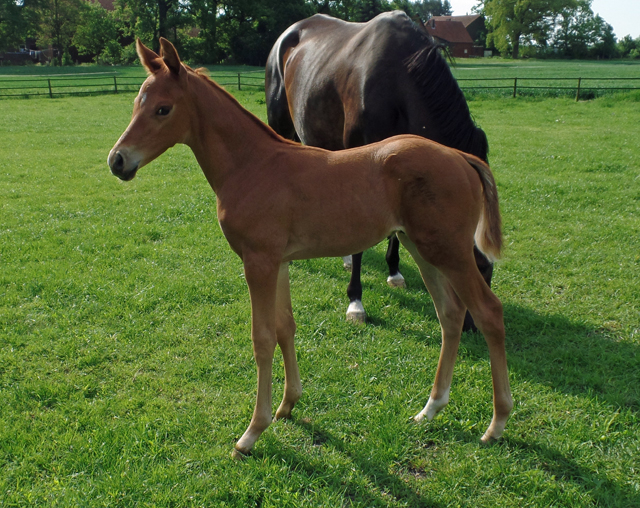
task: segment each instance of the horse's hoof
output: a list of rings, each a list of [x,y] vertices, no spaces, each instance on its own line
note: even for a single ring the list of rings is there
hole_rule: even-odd
[[[489,433],[485,433],[480,440],[483,445],[491,445],[501,440],[501,436],[497,438],[490,435],[486,435]]]
[[[343,268],[347,271],[351,271],[352,269],[352,256],[350,255],[348,256],[343,257]]]
[[[351,302],[347,310],[346,315],[346,320],[356,323],[366,323],[366,313],[362,304],[360,300],[356,300]]]
[[[406,288],[406,283],[404,278],[399,271],[398,273],[394,275],[390,275],[387,279],[387,284],[391,287]]]
[[[236,448],[234,448],[231,453],[231,458],[234,460],[238,461],[242,461],[244,460],[250,456],[250,452],[246,453],[245,453],[241,451]]]

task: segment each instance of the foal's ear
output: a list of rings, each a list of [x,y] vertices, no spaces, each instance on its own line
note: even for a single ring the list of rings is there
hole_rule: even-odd
[[[143,44],[139,38],[136,41],[136,50],[141,63],[146,69],[149,74],[154,74],[162,68],[162,61],[158,55],[150,49]]]
[[[169,69],[176,75],[180,73],[181,66],[181,62],[177,52],[173,44],[162,36],[159,40],[161,47],[161,54],[164,62]]]

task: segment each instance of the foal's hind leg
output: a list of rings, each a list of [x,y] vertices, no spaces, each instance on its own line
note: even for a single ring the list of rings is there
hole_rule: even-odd
[[[483,334],[489,350],[493,385],[493,401],[494,409],[492,421],[482,438],[482,442],[489,442],[501,437],[513,405],[509,383],[505,345],[505,335],[502,304],[483,279],[474,263],[471,261],[451,268],[452,265],[440,268],[460,298],[467,307],[477,327]]]
[[[415,416],[415,421],[420,421],[426,416],[429,421],[448,404],[454,366],[461,336],[461,327],[466,309],[446,279],[440,272],[421,257],[415,245],[404,234],[398,233],[399,237],[418,265],[424,282],[433,300],[442,330],[442,345],[434,383],[429,399],[423,410]]]
[[[500,438],[513,405],[509,384],[505,346],[505,336],[502,305],[500,301],[493,293],[480,274],[472,256],[466,256],[459,250],[458,254],[451,252],[446,255],[441,254],[440,259],[444,260],[437,267],[448,283],[440,286],[448,289],[443,293],[448,294],[452,288],[462,303],[462,308],[467,307],[479,330],[483,333],[489,349],[493,386],[493,399],[494,411],[491,423],[481,440],[487,442]],[[428,267],[428,248],[421,249],[410,242],[405,242],[406,236],[398,235],[414,256],[421,269]],[[441,321],[443,332],[443,350],[446,327],[451,326],[459,319],[458,309],[453,312],[454,321],[447,319]],[[444,359],[452,368],[455,355]],[[450,306],[454,299],[448,297],[443,300]],[[434,303],[441,298],[434,296]],[[427,404],[427,414],[429,414],[429,404]],[[460,334],[456,335],[459,342]],[[449,373],[444,371],[443,376]],[[433,293],[438,294],[437,290]]]
[[[296,328],[291,303],[289,279],[288,263],[283,263],[280,268],[278,279],[276,302],[276,336],[283,356],[285,373],[285,382],[283,399],[276,413],[276,419],[285,418],[290,418],[292,409],[301,396],[302,390],[294,343],[294,339]]]

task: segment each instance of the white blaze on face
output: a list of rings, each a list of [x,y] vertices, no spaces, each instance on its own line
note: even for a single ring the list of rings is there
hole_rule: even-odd
[[[140,99],[140,106],[142,107],[144,104],[147,98],[147,96],[146,92],[144,93],[142,93]]]

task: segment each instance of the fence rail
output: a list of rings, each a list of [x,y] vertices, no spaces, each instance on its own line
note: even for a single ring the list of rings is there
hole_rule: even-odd
[[[528,91],[562,91],[575,93],[575,100],[594,94],[605,92],[613,93],[640,90],[640,78],[622,78],[618,77],[586,78],[582,77],[570,78],[555,78],[533,77],[521,78],[515,77],[507,78],[458,78],[457,80],[463,90],[508,90],[510,95],[515,98],[519,92]],[[498,84],[478,85],[479,82],[499,82]],[[629,86],[612,86],[624,82],[630,82]],[[569,82],[569,86],[563,86],[554,82]],[[468,81],[475,84],[468,85]]]
[[[78,75],[31,77],[27,78],[17,77],[0,77],[0,99],[5,98],[53,97],[70,96],[113,94],[131,92],[137,92],[140,86],[146,79],[146,75],[134,76],[119,76],[115,74],[97,75],[88,76]],[[255,87],[264,88],[264,73],[260,71],[248,71],[239,73],[231,73],[211,74],[212,78],[219,84],[226,87],[235,87],[239,89]]]
[[[0,77],[0,98],[56,97],[80,95],[93,95],[115,93],[136,92],[147,76],[120,76],[108,73],[99,75],[75,75],[32,77],[28,78],[18,77]],[[542,90],[553,91],[571,95],[575,94],[575,99],[590,98],[596,94],[626,92],[640,89],[640,78],[619,78],[615,77],[591,78],[578,77],[574,78],[532,78],[515,77],[511,78],[458,78],[458,82],[464,91],[502,91],[513,97],[530,93],[538,93]],[[264,88],[264,75],[261,70],[236,73],[212,73],[211,77],[222,86],[241,89],[255,87]]]

